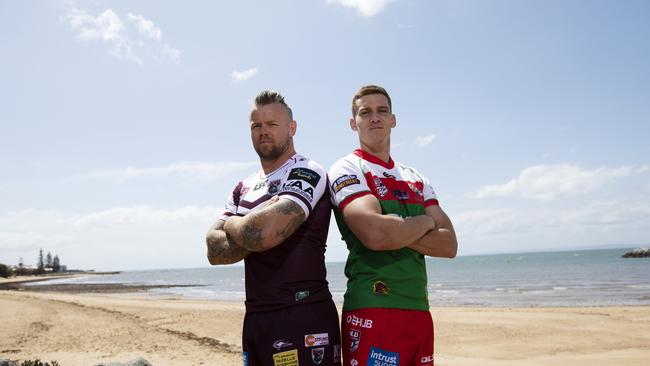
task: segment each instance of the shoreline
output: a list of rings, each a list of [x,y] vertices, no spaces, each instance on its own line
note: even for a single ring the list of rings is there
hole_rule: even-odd
[[[102,362],[126,362],[142,356],[155,366],[208,365],[241,365],[241,329],[245,312],[243,302],[189,299],[176,297],[139,296],[135,293],[103,293],[81,294],[0,290],[0,321],[8,337],[0,338],[0,357],[14,360],[39,359],[44,361],[57,360],[62,366],[92,365]],[[459,366],[572,365],[645,365],[650,356],[650,306],[609,306],[605,307],[514,308],[431,307],[435,328],[436,366]]]

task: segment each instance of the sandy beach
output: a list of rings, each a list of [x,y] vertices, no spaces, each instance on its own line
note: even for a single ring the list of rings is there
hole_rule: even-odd
[[[4,334],[0,339],[0,357],[15,360],[35,359],[59,361],[62,366],[89,365],[109,361],[124,362],[143,357],[155,365],[241,365],[240,352],[241,325],[244,317],[244,306],[240,303],[146,296],[140,293],[92,293],[88,294],[13,290],[0,291],[0,322]],[[436,366],[504,365],[646,365],[650,356],[650,307],[535,308],[432,308],[436,333]]]

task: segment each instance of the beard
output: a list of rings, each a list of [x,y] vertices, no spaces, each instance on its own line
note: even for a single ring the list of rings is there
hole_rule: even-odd
[[[262,161],[263,160],[275,160],[288,150],[290,140],[286,140],[284,144],[280,145],[274,145],[268,148],[263,149],[259,146],[255,146],[255,150]]]

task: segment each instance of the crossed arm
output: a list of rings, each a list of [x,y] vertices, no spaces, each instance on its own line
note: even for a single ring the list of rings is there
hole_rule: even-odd
[[[261,252],[272,248],[278,245],[288,238],[305,221],[306,216],[302,208],[296,203],[288,199],[272,198],[267,206],[260,210],[252,212],[242,217],[234,216],[225,221],[219,220],[208,232],[206,239],[208,250],[208,259],[211,264],[226,264],[235,263],[243,259],[251,252]]]
[[[449,218],[439,206],[426,207],[424,215],[402,218],[396,215],[382,215],[379,201],[371,195],[366,195],[351,202],[345,207],[342,213],[346,223],[351,230],[367,248],[375,251],[400,249],[404,247],[408,247],[424,255],[451,258],[455,257],[457,250],[457,243],[454,230]]]

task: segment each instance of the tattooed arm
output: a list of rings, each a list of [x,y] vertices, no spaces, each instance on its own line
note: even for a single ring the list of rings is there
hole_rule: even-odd
[[[288,199],[281,198],[261,210],[252,212],[243,217],[232,217],[224,224],[224,230],[227,235],[229,240],[250,251],[261,252],[272,248],[278,245],[294,233],[297,228],[306,220],[306,216],[302,208],[296,203]]]
[[[250,251],[237,245],[233,241],[228,239],[226,233],[223,229],[225,221],[219,219],[216,224],[211,227],[206,236],[207,250],[207,256],[210,264],[214,265],[223,264],[230,264],[238,262],[247,256],[250,252]]]

